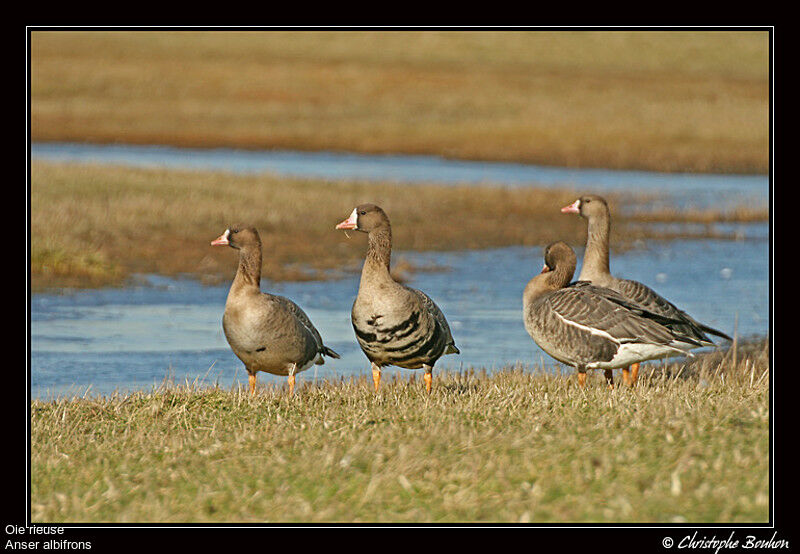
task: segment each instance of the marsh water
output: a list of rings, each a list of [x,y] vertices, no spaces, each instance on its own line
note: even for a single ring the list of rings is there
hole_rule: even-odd
[[[95,163],[196,170],[212,170],[239,173],[258,173],[265,172],[294,177],[398,182],[408,184],[423,183],[516,187],[560,187],[596,193],[630,191],[654,195],[654,206],[698,207],[744,205],[763,207],[767,205],[769,193],[769,178],[764,175],[726,175],[567,168],[515,163],[456,160],[434,156],[406,155],[372,155],[335,152],[261,151],[223,148],[201,149],[138,145],[104,145],[80,143],[34,143],[31,149],[32,158],[60,162]]]
[[[30,364],[31,396],[43,398],[77,394],[105,394],[153,388],[166,378],[228,387],[247,382],[243,366],[228,348],[220,323],[229,284],[205,286],[192,279],[172,279],[156,276],[139,276],[127,288],[32,294],[30,314]],[[453,161],[421,156],[365,156],[345,154],[275,153],[147,147],[39,144],[32,147],[33,158],[232,171],[270,171],[281,174],[343,178],[391,179],[398,182],[493,183],[515,186],[570,184],[587,191],[648,189],[660,193],[663,203],[679,206],[739,201],[768,204],[769,184],[765,176],[700,176],[549,168],[511,164]],[[424,290],[435,299],[447,316],[461,354],[443,357],[436,367],[496,369],[511,364],[550,368],[558,365],[535,345],[522,326],[521,292],[528,280],[542,268],[541,248],[511,247],[498,249],[443,253],[395,252],[393,260],[405,259],[416,267],[437,267],[436,271],[415,271],[407,284]],[[697,240],[651,241],[612,257],[612,273],[647,283],[703,323],[738,336],[765,335],[769,330],[769,227],[766,223],[718,226],[737,235],[737,240]],[[275,283],[262,278],[262,290],[289,296],[305,309],[329,345],[343,356],[340,360],[330,360],[299,375],[298,382],[368,373],[369,364],[357,345],[350,322],[350,309],[358,287],[357,273],[333,281]],[[285,379],[259,373],[260,383],[281,383]],[[292,158],[286,167],[274,161]],[[353,248],[363,247],[362,241],[353,241]],[[404,377],[412,371],[396,370]]]

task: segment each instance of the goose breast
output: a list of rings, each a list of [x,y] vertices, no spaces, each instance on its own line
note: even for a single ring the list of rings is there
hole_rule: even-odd
[[[320,347],[315,336],[303,322],[280,300],[262,293],[246,302],[234,302],[226,306],[223,318],[223,330],[232,349],[247,367],[256,370],[281,375],[289,375],[294,363],[298,365],[296,371],[302,371],[319,360]]]

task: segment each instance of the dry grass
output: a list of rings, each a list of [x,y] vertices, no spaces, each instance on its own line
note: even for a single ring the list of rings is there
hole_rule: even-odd
[[[425,153],[461,158],[525,161],[551,165],[754,173],[768,171],[768,32],[504,32],[33,32],[31,38],[31,129],[33,141],[56,140],[371,152]]]
[[[31,403],[31,509],[33,522],[502,522],[767,522],[769,515],[769,342],[762,341],[695,360],[645,366],[638,388],[607,390],[601,374],[592,376],[585,390],[578,388],[571,372],[562,375],[508,368],[488,378],[483,372],[437,373],[432,396],[425,395],[420,381],[388,380],[376,395],[368,379],[305,384],[290,398],[282,388],[261,387],[252,399],[245,390],[172,386],[125,396],[65,399]]]
[[[240,176],[221,173],[177,171],[33,162],[31,173],[31,284],[34,291],[62,286],[89,287],[121,283],[133,273],[189,274],[210,282],[230,278],[236,269],[235,254],[228,249],[210,247],[209,243],[234,222],[248,222],[258,226],[264,246],[264,276],[276,280],[326,279],[359,268],[365,249],[365,235],[356,232],[349,240],[333,227],[358,204],[370,200],[384,207],[394,223],[395,247],[400,250],[456,250],[515,245],[543,245],[559,239],[581,246],[585,240],[585,221],[561,214],[559,208],[573,201],[578,193],[566,190],[394,185],[390,183],[336,182],[321,180],[280,178],[268,175]],[[646,228],[638,215],[629,222],[625,217],[616,217],[612,239],[616,248],[625,248],[635,240],[651,237],[668,238],[671,234]],[[609,197],[615,214],[622,203],[635,203],[636,199]],[[663,221],[684,221],[678,212]]]

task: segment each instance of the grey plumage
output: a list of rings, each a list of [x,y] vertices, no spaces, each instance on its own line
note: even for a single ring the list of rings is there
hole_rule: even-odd
[[[321,335],[314,326],[305,312],[295,303],[286,297],[274,295],[272,296],[295,316],[309,331],[313,336],[317,346],[317,351],[322,354],[339,360],[340,355],[328,347],[324,345]],[[320,365],[322,362],[318,362]]]
[[[636,362],[678,354],[687,354],[686,349],[700,344],[695,340],[666,326],[671,320],[632,303],[614,291],[585,282],[569,283],[575,268],[575,255],[571,248],[562,241],[548,246],[546,256],[548,263],[542,273],[531,280],[526,287],[523,299],[525,328],[539,346],[558,361],[576,367],[580,371],[597,368],[608,369],[623,367]]]
[[[721,331],[700,323],[649,287],[639,282],[615,277],[610,273],[609,261],[610,211],[604,198],[596,195],[584,195],[571,205],[562,209],[564,213],[577,213],[588,220],[587,244],[579,279],[589,281],[593,284],[615,290],[629,300],[636,303],[650,311],[667,317],[675,321],[666,325],[678,333],[691,337],[702,346],[714,344],[705,333],[711,334],[732,341],[730,336]]]
[[[710,327],[697,321],[685,312],[647,286],[639,282],[625,279],[615,278],[609,283],[611,288],[637,304],[652,312],[666,316],[676,320],[668,326],[676,331],[694,338],[704,346],[715,344],[708,338],[707,333],[729,340],[733,339],[723,332]]]

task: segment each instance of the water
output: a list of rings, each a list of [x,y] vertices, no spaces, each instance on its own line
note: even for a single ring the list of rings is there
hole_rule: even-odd
[[[194,281],[147,276],[144,284],[123,289],[33,295],[31,302],[31,395],[41,398],[89,391],[96,394],[145,389],[160,383],[165,377],[228,386],[246,381],[244,369],[227,345],[220,326],[228,286],[206,287]],[[33,159],[248,173],[268,172],[291,176],[331,179],[378,180],[408,184],[423,183],[567,187],[583,191],[645,192],[657,197],[652,206],[689,207],[768,206],[770,180],[765,176],[684,174],[547,167],[524,164],[451,160],[431,156],[371,155],[324,152],[253,151],[229,149],[191,149],[155,146],[42,143],[31,145]],[[521,293],[528,280],[541,269],[541,248],[515,248],[453,253],[396,253],[394,260],[402,257],[419,266],[447,266],[447,272],[418,272],[409,284],[429,293],[445,312],[462,355],[442,358],[437,367],[485,367],[490,370],[507,364],[556,365],[529,337],[522,326]],[[612,273],[647,283],[698,319],[731,335],[736,324],[740,335],[765,334],[769,329],[769,225],[752,225],[719,225],[720,229],[742,238],[737,241],[656,241],[612,259]],[[299,375],[298,381],[338,377],[368,372],[369,364],[356,344],[348,314],[358,288],[358,275],[335,281],[294,283],[262,283],[262,289],[291,297],[307,311],[329,346],[342,353],[342,360],[330,360]],[[259,373],[260,382],[281,382],[285,379]]]
[[[31,395],[42,398],[84,392],[91,384],[90,395],[150,388],[169,376],[182,383],[185,379],[228,387],[247,381],[243,366],[231,352],[222,333],[221,322],[228,285],[206,287],[194,281],[149,276],[144,284],[121,289],[33,295],[31,301]],[[527,281],[542,268],[541,248],[513,247],[489,250],[443,253],[395,252],[394,259],[404,258],[418,266],[447,266],[447,271],[417,272],[409,284],[430,294],[447,316],[461,355],[442,357],[437,368],[484,367],[490,369],[519,362],[533,366],[556,366],[555,362],[538,349],[522,327],[521,293]],[[736,226],[744,240],[652,241],[640,248],[612,257],[612,273],[647,283],[702,322],[733,335],[736,324],[740,335],[766,334],[769,329],[769,248],[767,224]],[[334,281],[293,283],[262,282],[262,290],[289,296],[305,309],[329,346],[343,355],[341,360],[327,360],[324,366],[316,366],[298,375],[298,382],[367,373],[370,366],[356,343],[350,321],[350,309],[358,287],[358,274]],[[259,382],[285,382],[285,378],[259,373]],[[400,370],[406,376],[413,370]]]
[[[769,178],[764,175],[726,175],[562,168],[513,163],[454,160],[431,156],[391,155],[370,155],[332,152],[254,151],[225,148],[203,149],[132,145],[102,145],[83,143],[35,143],[30,147],[33,159],[66,162],[117,164],[150,167],[254,173],[267,172],[288,176],[321,178],[335,180],[346,179],[414,183],[467,184],[515,187],[528,186],[568,187],[580,192],[607,192],[636,191],[656,195],[652,207],[727,207],[739,205],[767,207],[769,199]]]

